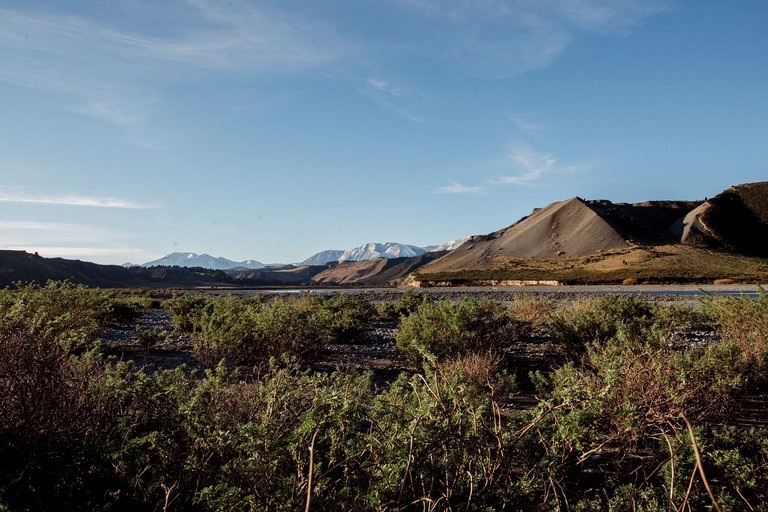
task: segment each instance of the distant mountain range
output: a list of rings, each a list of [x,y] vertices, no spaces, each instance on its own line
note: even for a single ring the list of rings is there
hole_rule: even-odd
[[[488,234],[455,240],[441,246],[420,247],[394,243],[369,243],[348,250],[325,250],[296,265],[268,265],[252,260],[239,262],[197,253],[173,253],[161,259],[127,268],[58,258],[45,258],[22,251],[0,251],[0,287],[19,282],[69,279],[76,283],[105,287],[294,286],[383,286],[401,284],[413,286],[489,285],[543,282],[573,284],[622,283],[710,283],[724,280],[751,283],[768,281],[768,181],[734,186],[704,201],[649,201],[631,204],[575,197],[540,208],[510,226]]]
[[[239,268],[246,269],[257,269],[265,267],[265,264],[255,260],[247,260],[238,262],[221,257],[214,257],[207,254],[198,254],[191,252],[174,252],[159,259],[138,265],[127,263],[122,266],[138,266],[145,267],[168,266],[175,266],[187,268],[197,267],[215,270],[227,270]]]
[[[368,261],[382,258],[389,259],[418,256],[431,252],[451,250],[466,241],[469,237],[464,237],[439,245],[421,247],[393,242],[379,243],[368,243],[354,248],[343,250],[327,250],[319,252],[303,261],[299,265],[323,266],[333,262],[358,261]],[[204,253],[200,254],[192,252],[174,252],[159,259],[141,264],[124,263],[123,267],[166,267],[203,268],[215,270],[252,270],[281,265],[268,265],[255,260],[235,261],[222,257],[215,257]]]
[[[470,238],[463,237],[443,244],[422,247],[392,242],[380,243],[368,243],[354,248],[343,250],[328,250],[320,252],[301,262],[305,265],[324,265],[335,261],[340,263],[348,261],[368,261],[382,258],[389,259],[420,256],[427,253],[451,250],[459,246]]]

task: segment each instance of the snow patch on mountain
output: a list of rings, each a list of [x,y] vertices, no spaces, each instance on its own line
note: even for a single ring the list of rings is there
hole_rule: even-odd
[[[199,254],[191,252],[174,252],[162,258],[142,264],[143,267],[163,266],[198,267],[217,270],[225,270],[235,268],[257,269],[265,266],[264,264],[255,260],[247,260],[238,262],[221,257],[214,257],[207,254]]]
[[[382,258],[392,259],[393,258],[418,256],[426,252],[424,248],[410,245],[390,242],[384,243],[368,243],[351,249],[347,249],[338,259],[339,262],[348,261],[361,261],[372,260]]]
[[[430,246],[423,247],[427,252],[450,251],[455,249],[462,245],[471,238],[469,236],[465,236],[445,243],[440,245]]]
[[[308,258],[301,263],[301,265],[316,265],[320,266],[325,265],[332,262],[338,261],[339,259],[345,252],[344,250],[334,250],[332,249],[319,252]]]

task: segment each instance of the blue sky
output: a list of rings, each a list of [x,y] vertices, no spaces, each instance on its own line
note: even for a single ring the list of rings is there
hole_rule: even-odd
[[[283,262],[299,261],[318,251],[389,240],[423,246],[505,227],[536,208],[573,196],[631,202],[653,199],[703,199],[737,183],[768,180],[768,5],[764,1],[648,0],[441,0],[318,1],[170,0],[0,0],[0,249],[18,249],[103,263],[144,262],[174,251],[203,252],[232,259]]]

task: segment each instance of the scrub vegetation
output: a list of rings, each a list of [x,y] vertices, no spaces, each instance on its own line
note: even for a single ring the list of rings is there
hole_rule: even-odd
[[[397,302],[372,304],[360,297],[237,298],[184,294],[159,303],[153,297],[85,288],[64,282],[42,286],[20,285],[0,291],[0,510],[373,510],[766,510],[768,501],[768,429],[730,423],[742,396],[768,384],[768,297],[707,298],[697,310],[662,305],[640,296],[619,296],[558,302],[522,297],[510,304],[463,299],[457,302],[433,301],[412,292]],[[175,332],[189,335],[201,369],[179,368],[151,372],[106,356],[98,336],[106,326],[129,325],[148,307],[160,305],[171,313]],[[313,365],[327,340],[346,342],[382,321],[401,323],[396,339],[412,367],[387,384],[378,383],[371,372],[319,371]],[[554,338],[565,357],[548,371],[522,376],[508,353],[527,336],[544,331]],[[682,348],[671,340],[692,323],[715,330],[720,340],[703,346]],[[527,409],[511,406],[523,378],[534,383],[539,401]],[[167,333],[146,333],[147,352]]]

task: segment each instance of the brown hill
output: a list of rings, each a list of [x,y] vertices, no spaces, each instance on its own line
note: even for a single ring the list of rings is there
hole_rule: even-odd
[[[439,271],[457,268],[481,268],[493,263],[496,258],[564,258],[580,256],[594,253],[599,250],[621,249],[629,246],[626,237],[600,215],[583,200],[579,198],[574,198],[554,203],[544,208],[534,211],[531,215],[504,229],[484,236],[475,236],[461,246],[427,267],[429,271]]]
[[[325,266],[313,266],[307,265],[295,266],[290,265],[283,267],[266,267],[261,269],[240,271],[231,271],[227,273],[239,284],[255,286],[273,285],[284,286],[295,286],[308,285],[313,277],[324,270]]]
[[[632,204],[574,198],[539,209],[511,226],[485,236],[476,236],[442,258],[421,268],[413,277],[418,282],[470,284],[477,281],[524,280],[563,280],[571,282],[614,282],[629,279],[651,280],[655,279],[688,281],[707,280],[718,273],[718,261],[723,262],[722,270],[741,279],[765,278],[765,262],[759,257],[768,257],[768,182],[732,187],[708,201],[654,201]]]
[[[374,260],[344,262],[331,267],[316,275],[312,279],[312,284],[333,285],[388,285],[400,282],[408,275],[445,254],[444,252],[429,253],[415,257],[387,259],[381,258]]]
[[[687,245],[756,256],[768,257],[768,181],[735,186],[730,188],[705,202],[691,211],[684,219],[682,223],[681,242]]]

